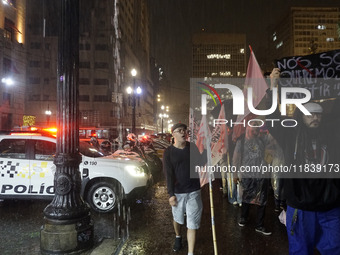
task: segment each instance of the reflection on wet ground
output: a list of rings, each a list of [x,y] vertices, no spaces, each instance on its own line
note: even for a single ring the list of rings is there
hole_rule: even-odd
[[[8,200],[0,202],[0,224],[1,228],[0,237],[0,255],[35,255],[40,254],[40,227],[44,224],[43,215],[43,211],[49,202],[43,201],[33,201],[25,200],[21,201],[15,200]],[[123,204],[116,213],[100,214],[92,211],[92,218],[94,222],[94,234],[95,244],[98,245],[102,240],[107,238],[119,240],[124,242],[128,237],[129,233],[128,229],[130,218],[130,208]]]
[[[106,214],[92,213],[94,224],[96,246],[105,238],[109,238],[125,242],[119,255],[150,255],[157,254],[161,255],[174,254],[172,250],[174,235],[171,211],[168,201],[168,197],[164,180],[157,183],[147,192],[143,198],[131,201],[127,204],[122,205],[117,212]],[[255,232],[254,225],[256,209],[251,207],[250,214],[250,222],[244,228],[240,228],[237,223],[241,208],[228,203],[220,191],[218,182],[214,182],[213,188],[215,220],[218,254],[225,255],[242,254],[267,255],[288,255],[288,244],[285,227],[278,221],[278,213],[274,213],[274,202],[272,192],[269,198],[266,210],[265,223],[267,229],[273,232],[273,236],[263,236]],[[43,223],[43,210],[49,202],[33,201],[5,201],[0,203],[0,255],[7,255],[35,255],[40,254],[40,228]],[[202,188],[202,195],[204,207],[201,226],[197,233],[195,254],[209,255],[214,254],[212,236],[208,184]],[[177,255],[188,254],[186,246]],[[185,244],[186,236],[185,229],[182,229],[182,234]]]

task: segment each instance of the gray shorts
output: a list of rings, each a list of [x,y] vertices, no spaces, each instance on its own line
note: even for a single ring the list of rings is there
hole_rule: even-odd
[[[203,207],[201,197],[201,190],[197,190],[190,193],[175,193],[175,194],[177,201],[177,206],[172,206],[172,212],[174,221],[180,224],[184,224],[185,216],[184,216],[186,213],[186,217],[187,227],[189,229],[199,229],[200,225]]]

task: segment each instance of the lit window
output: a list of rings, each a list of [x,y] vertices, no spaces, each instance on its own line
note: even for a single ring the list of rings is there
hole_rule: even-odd
[[[241,48],[240,51],[241,54],[244,54],[244,48]]]
[[[220,76],[231,76],[231,71],[227,71],[225,72],[220,72]]]
[[[333,42],[334,40],[334,38],[326,38],[326,41],[329,42]]]
[[[326,26],[324,25],[319,25],[318,24],[317,29],[321,30],[325,30],[326,28]]]
[[[207,54],[207,59],[229,59],[231,58],[231,54],[209,54],[208,56]]]

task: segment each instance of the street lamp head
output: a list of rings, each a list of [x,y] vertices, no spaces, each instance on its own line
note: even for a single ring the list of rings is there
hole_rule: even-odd
[[[127,87],[126,91],[129,95],[130,94],[134,91],[133,90],[130,86],[128,87]]]
[[[141,94],[142,92],[142,90],[140,86],[138,86],[136,90],[137,95],[138,94]]]
[[[161,108],[163,111],[165,107],[164,106],[163,104],[161,107]]]
[[[7,85],[13,85],[14,83],[12,79],[10,78],[3,78],[2,77],[1,82]]]
[[[134,78],[137,74],[137,73],[136,69],[133,68],[131,71],[131,74]]]

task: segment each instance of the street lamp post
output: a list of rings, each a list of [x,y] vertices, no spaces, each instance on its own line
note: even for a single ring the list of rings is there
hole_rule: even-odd
[[[161,131],[163,135],[164,123],[163,119],[166,118],[170,117],[169,116],[169,115],[164,113],[164,111],[169,112],[169,106],[166,106],[162,105],[161,108],[161,112],[163,113],[159,114],[159,116],[161,119]]]
[[[54,175],[54,190],[55,194],[53,200],[43,211],[44,216],[44,225],[41,230],[40,237],[40,248],[41,254],[47,255],[54,254],[83,254],[84,250],[89,250],[94,245],[93,222],[91,218],[90,207],[84,201],[81,195],[81,175],[79,168],[82,158],[79,151],[79,85],[79,0],[65,0],[61,2],[58,44],[58,71],[57,94],[57,123],[56,154],[53,162],[56,167]]]
[[[164,122],[163,119],[166,118],[170,117],[169,116],[168,114],[160,114],[159,116],[161,119],[161,130],[163,135],[164,131],[163,133]]]
[[[133,77],[133,85],[132,102],[132,133],[136,134],[136,104],[135,87],[135,78],[137,74],[136,68],[131,70],[131,74]]]
[[[132,98],[132,133],[136,134],[136,96],[142,93],[142,89],[138,86],[136,89],[136,81],[135,76],[136,78],[137,73],[136,69],[132,69],[131,72],[131,74],[133,78],[133,87],[128,87],[127,90],[126,90],[129,95],[131,94]]]
[[[47,122],[47,126],[49,126],[50,117],[52,113],[49,108],[49,104],[48,107],[46,111],[45,111]]]

